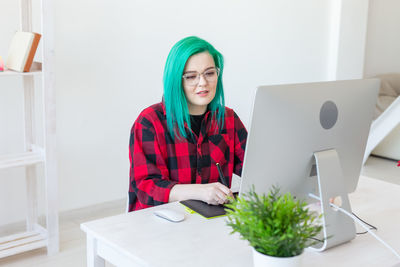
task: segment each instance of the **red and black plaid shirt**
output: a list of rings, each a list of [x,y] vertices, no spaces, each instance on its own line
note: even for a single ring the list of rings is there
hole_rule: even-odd
[[[199,137],[194,134],[186,139],[181,140],[177,138],[173,139],[168,131],[164,104],[162,102],[153,105],[143,110],[135,122],[131,131],[129,153],[130,163],[129,211],[137,210],[169,202],[170,189],[176,184],[189,184],[212,183],[220,180],[216,163],[220,164],[224,176],[229,178],[230,184],[233,171],[236,175],[241,175],[247,135],[245,127],[235,112],[229,108],[225,107],[225,122],[222,131],[216,131],[217,127],[216,121],[212,117],[210,111],[207,111],[202,122]],[[186,131],[191,131],[186,124]]]

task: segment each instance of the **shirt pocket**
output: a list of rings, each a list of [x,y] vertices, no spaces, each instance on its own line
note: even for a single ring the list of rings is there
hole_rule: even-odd
[[[228,134],[217,134],[215,135],[210,135],[208,139],[209,139],[209,151],[211,160],[213,164],[218,163],[221,165],[223,165],[228,162],[229,162],[230,158],[230,140]]]

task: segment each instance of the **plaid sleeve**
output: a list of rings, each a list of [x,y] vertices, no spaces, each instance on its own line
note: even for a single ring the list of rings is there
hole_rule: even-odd
[[[240,119],[236,113],[234,113],[234,126],[235,130],[234,143],[234,173],[237,175],[241,176],[245,151],[246,144],[247,138],[247,131],[245,127]]]
[[[155,132],[154,127],[150,127],[148,120],[145,125],[137,121],[133,126],[131,131],[129,153],[130,163],[130,179],[129,202],[129,211],[145,208],[151,206],[167,203],[169,199],[169,194],[171,189],[177,182],[170,180],[166,162],[161,153]]]

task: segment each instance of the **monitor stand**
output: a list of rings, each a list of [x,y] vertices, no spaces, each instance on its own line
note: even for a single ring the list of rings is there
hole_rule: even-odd
[[[322,219],[323,224],[322,237],[323,243],[316,244],[311,248],[317,251],[322,251],[349,241],[355,238],[356,232],[354,221],[346,215],[330,206],[330,198],[340,197],[342,201],[341,207],[350,213],[351,213],[351,209],[341,166],[338,154],[335,149],[325,150],[326,151],[315,152],[314,155],[317,171],[319,196],[321,205]]]

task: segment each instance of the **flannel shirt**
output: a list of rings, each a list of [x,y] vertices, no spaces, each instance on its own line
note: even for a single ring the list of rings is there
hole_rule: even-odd
[[[238,116],[232,109],[225,107],[225,121],[223,129],[219,133],[216,120],[212,118],[210,111],[207,111],[202,122],[199,136],[195,135],[184,138],[178,138],[172,139],[167,127],[165,106],[162,101],[143,110],[133,125],[131,130],[129,150],[130,165],[129,212],[161,204],[168,203],[171,188],[177,184],[193,184],[221,182],[216,164],[219,163],[225,177],[229,177],[229,186],[231,183],[232,173],[241,175],[247,135],[247,131]],[[186,131],[191,132],[186,123],[185,125]]]

